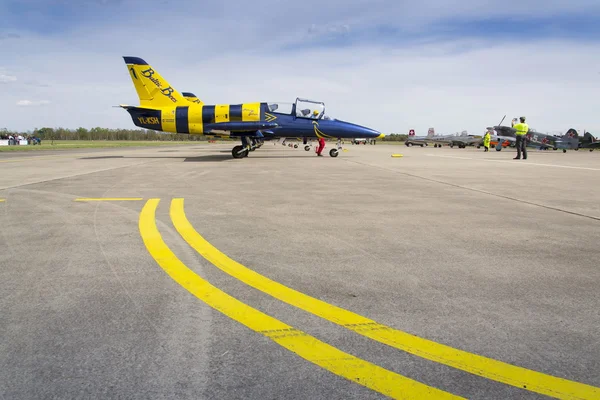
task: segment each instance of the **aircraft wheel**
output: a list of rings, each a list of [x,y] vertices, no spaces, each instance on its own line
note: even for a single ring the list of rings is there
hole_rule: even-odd
[[[338,155],[339,154],[337,149],[331,149],[329,153],[331,157],[337,157]]]
[[[409,147],[413,146],[412,145],[412,143],[407,143],[406,145]]]
[[[305,151],[310,151],[310,146],[307,145],[304,147]]]
[[[566,149],[563,149],[563,153],[566,153],[567,152]]]
[[[423,143],[422,145],[421,143],[420,147],[424,147]]]
[[[588,150],[591,152],[593,152],[593,149]]]
[[[298,145],[296,144],[295,143],[294,148],[298,148]]]
[[[580,149],[578,148],[573,149],[576,151],[577,151]]]
[[[247,156],[248,155],[248,151],[246,150],[244,150],[244,146],[240,145],[236,146],[232,149],[232,156],[235,158],[242,158]]]

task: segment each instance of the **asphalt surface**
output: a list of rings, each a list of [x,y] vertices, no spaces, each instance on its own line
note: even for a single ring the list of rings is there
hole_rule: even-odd
[[[0,155],[0,255],[0,399],[79,398],[378,399],[390,388],[414,398],[429,397],[372,375],[374,384],[348,379],[378,367],[453,395],[474,399],[515,399],[600,397],[600,202],[600,153],[529,150],[529,160],[512,160],[514,152],[440,148],[408,148],[398,145],[350,146],[336,158],[268,143],[243,160],[231,159],[231,146],[202,144],[142,149],[103,149]],[[220,251],[243,266],[299,292],[286,302],[271,293],[274,282],[255,288],[218,268],[186,241],[169,212],[173,199],[183,199],[185,214],[194,231]],[[352,330],[339,309],[324,317],[330,304],[385,325],[372,335],[406,332],[436,343],[419,355],[419,342],[406,352]],[[245,311],[251,307],[310,336],[305,347],[298,344],[308,336],[286,335],[287,347],[268,335],[265,322]],[[494,374],[488,371],[498,361],[544,374],[530,379],[521,369],[516,375],[525,385],[502,382],[503,373],[515,377],[505,363]],[[349,364],[349,356],[321,357],[319,341],[368,363],[366,370]],[[194,288],[201,278],[239,300],[240,304]],[[461,366],[449,365],[453,352],[433,359],[439,343],[467,353],[456,355]],[[551,376],[588,385],[573,388]],[[472,362],[472,354],[489,357],[490,363]],[[329,304],[312,307],[304,295]],[[193,271],[178,282],[183,267]]]

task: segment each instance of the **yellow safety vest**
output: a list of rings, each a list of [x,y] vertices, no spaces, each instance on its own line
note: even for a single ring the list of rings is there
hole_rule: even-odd
[[[526,135],[529,129],[528,124],[524,123],[518,123],[513,126],[516,130],[516,135],[521,136]]]

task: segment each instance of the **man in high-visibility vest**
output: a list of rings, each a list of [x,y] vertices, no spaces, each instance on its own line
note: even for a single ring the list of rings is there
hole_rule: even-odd
[[[520,117],[520,122],[513,126],[516,130],[516,140],[517,156],[513,159],[521,159],[521,153],[523,153],[523,159],[527,159],[526,140],[526,135],[529,129],[528,124],[525,123],[525,117]]]
[[[485,134],[483,140],[483,145],[485,149],[484,151],[487,152],[489,151],[490,143],[491,139],[491,135],[489,129]]]

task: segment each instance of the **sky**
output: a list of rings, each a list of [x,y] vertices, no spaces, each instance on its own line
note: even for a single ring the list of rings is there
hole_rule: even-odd
[[[440,134],[463,132],[482,134],[486,127],[524,115],[531,128],[542,132],[565,133],[570,127],[600,135],[599,93],[600,79],[600,0],[501,0],[429,0],[413,1],[391,0],[218,1],[156,0],[0,0],[0,128],[25,131],[43,127],[85,128],[100,127],[136,129],[126,111],[112,106],[140,104],[122,57],[135,56],[144,59],[178,90],[192,92],[207,104],[255,102],[292,102],[298,97],[325,102],[328,116],[364,125],[385,133],[407,133],[410,128],[423,136],[431,126]]]

